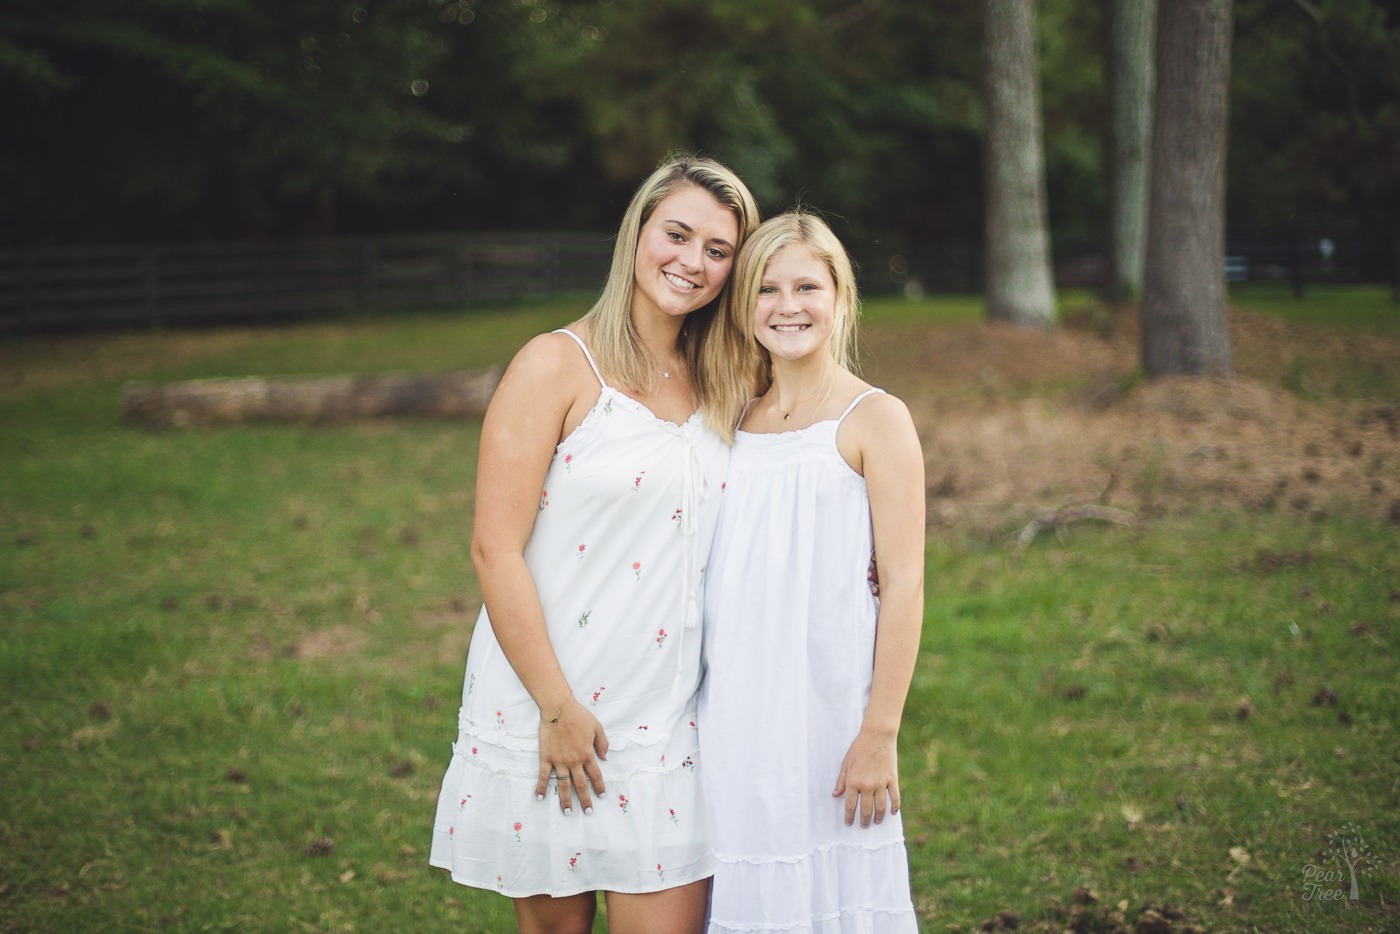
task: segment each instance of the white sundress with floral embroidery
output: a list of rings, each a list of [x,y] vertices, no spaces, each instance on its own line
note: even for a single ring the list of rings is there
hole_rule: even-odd
[[[553,782],[545,802],[536,801],[539,711],[504,656],[483,606],[470,644],[456,741],[438,799],[430,863],[450,871],[455,881],[516,897],[543,894],[561,896],[599,889],[631,893],[657,891],[712,875],[713,849],[697,786],[699,757],[695,708],[700,672],[700,599],[730,449],[695,415],[681,426],[658,418],[646,407],[605,383],[600,374],[601,396],[582,422],[558,447],[548,471],[526,556],[543,608],[551,643],[577,698],[598,717],[611,744],[602,768],[608,793],[594,802],[592,815],[562,815]],[[597,367],[578,335],[563,330],[579,344],[597,374]]]
[[[723,495],[724,502],[707,572],[704,632],[706,674],[699,709],[706,796],[714,825],[716,861],[708,932],[761,932],[768,934],[913,934],[917,931],[901,818],[895,814],[868,828],[844,825],[844,799],[832,797],[841,763],[862,722],[871,687],[878,606],[866,579],[874,545],[866,480],[850,468],[836,447],[839,425],[871,389],[854,400],[840,418],[777,434],[738,433]]]

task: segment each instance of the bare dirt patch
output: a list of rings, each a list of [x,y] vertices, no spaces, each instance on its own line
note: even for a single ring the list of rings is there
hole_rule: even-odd
[[[361,629],[348,625],[339,625],[325,629],[309,632],[296,641],[289,651],[290,656],[299,659],[313,659],[337,657],[359,654],[366,644],[366,635]]]
[[[1145,517],[1220,509],[1283,511],[1304,519],[1335,515],[1400,525],[1400,394],[1396,394],[1400,341],[1298,325],[1236,308],[1231,315],[1238,374],[1228,379],[1142,379],[1138,370],[1138,336],[1133,315],[1095,313],[1048,334],[983,323],[943,329],[871,328],[866,339],[869,378],[906,399],[925,445],[930,524],[990,536],[1010,535],[1032,518],[1070,503],[1099,501]],[[1375,387],[1358,391],[1346,379],[1353,373],[1370,374]]]

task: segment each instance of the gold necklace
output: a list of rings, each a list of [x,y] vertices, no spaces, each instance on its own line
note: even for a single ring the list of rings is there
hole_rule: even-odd
[[[782,415],[784,421],[789,420],[794,413],[801,407],[809,402],[817,399],[826,397],[830,392],[830,386],[819,393],[815,393],[803,399],[798,400],[788,411],[784,412],[781,408],[775,407]]]

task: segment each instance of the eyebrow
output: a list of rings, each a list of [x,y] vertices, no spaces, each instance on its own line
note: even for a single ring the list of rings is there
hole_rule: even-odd
[[[680,220],[676,219],[667,219],[662,222],[680,227],[685,230],[688,234],[693,234],[694,230],[691,226]],[[732,250],[736,248],[728,241],[722,238],[714,237],[709,242],[721,245]]]

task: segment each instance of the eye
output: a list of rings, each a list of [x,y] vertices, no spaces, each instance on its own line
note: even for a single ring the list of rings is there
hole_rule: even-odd
[[[671,241],[679,243],[684,242],[684,235],[680,232],[676,230],[666,230],[666,235]]]
[[[726,259],[728,255],[723,249],[711,247],[707,251],[708,255],[715,259],[720,260]]]
[[[770,295],[776,292],[775,288],[767,285],[759,286],[758,293],[760,295]]]

